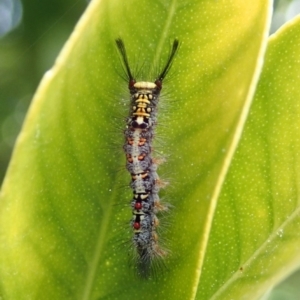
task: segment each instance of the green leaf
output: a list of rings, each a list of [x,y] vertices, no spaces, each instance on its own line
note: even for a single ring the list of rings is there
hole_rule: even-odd
[[[251,111],[242,137],[225,182],[215,215],[205,262],[203,275],[198,292],[198,299],[256,299],[294,270],[300,265],[300,221],[299,212],[300,208],[299,193],[300,171],[300,149],[299,128],[300,104],[299,106],[300,88],[298,83],[300,76],[300,17],[287,25],[281,30],[270,38],[263,69]]]
[[[127,1],[108,0],[92,2],[53,67],[45,76],[36,94],[19,137],[1,193],[0,226],[0,260],[1,296],[5,299],[191,299],[195,297],[219,192],[239,138],[250,106],[266,45],[271,6],[268,1],[188,1]],[[161,193],[174,207],[167,219],[170,225],[163,233],[171,254],[165,259],[166,270],[158,270],[156,279],[140,281],[128,265],[128,254],[132,234],[128,221],[131,217],[130,202],[132,192],[124,187],[130,179],[129,173],[119,171],[126,162],[122,150],[124,121],[122,117],[127,114],[129,100],[126,82],[121,78],[122,70],[114,42],[117,37],[122,37],[126,45],[130,62],[135,70],[143,69],[143,80],[152,80],[150,68],[158,69],[166,59],[173,38],[179,38],[181,46],[164,86],[165,96],[161,100],[156,147],[157,151],[166,156],[168,161],[158,169],[162,177],[170,177],[170,185]],[[212,283],[206,280],[211,274],[202,273],[201,278],[201,289],[210,294]]]

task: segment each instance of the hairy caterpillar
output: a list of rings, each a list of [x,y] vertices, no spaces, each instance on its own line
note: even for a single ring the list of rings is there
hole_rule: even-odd
[[[156,214],[160,211],[168,209],[161,202],[158,193],[163,184],[157,173],[157,161],[152,156],[152,145],[155,127],[157,122],[157,104],[158,106],[163,81],[171,67],[174,58],[179,46],[179,41],[175,39],[168,59],[164,67],[154,82],[141,81],[137,82],[131,71],[128,60],[124,43],[121,39],[117,39],[116,44],[121,56],[128,81],[128,86],[131,98],[129,115],[124,133],[125,137],[125,143],[123,147],[127,159],[126,167],[131,175],[131,182],[130,186],[133,191],[133,199],[131,203],[133,218],[131,222],[131,226],[134,234],[132,240],[137,255],[137,269],[140,276],[145,278],[149,277],[153,259],[160,257],[164,257],[167,253],[158,244],[158,237],[156,231],[159,222]]]

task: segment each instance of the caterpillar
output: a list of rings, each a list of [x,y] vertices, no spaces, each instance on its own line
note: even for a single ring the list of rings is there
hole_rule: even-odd
[[[133,234],[132,243],[135,249],[137,260],[137,274],[143,278],[148,278],[151,272],[151,264],[155,258],[161,258],[166,256],[167,251],[161,248],[158,243],[158,237],[156,229],[159,224],[157,213],[161,211],[167,210],[167,206],[162,204],[158,195],[160,188],[164,185],[157,174],[158,160],[152,157],[152,145],[155,127],[157,122],[157,108],[159,101],[163,81],[171,67],[176,53],[179,46],[179,41],[175,38],[170,54],[164,67],[156,78],[154,82],[142,81],[137,82],[130,68],[126,51],[125,46],[122,39],[118,38],[116,41],[117,48],[120,54],[126,76],[128,80],[128,86],[130,94],[130,107],[129,116],[126,122],[126,129],[124,130],[125,142],[123,148],[126,155],[126,167],[131,176],[131,181],[130,186],[133,191],[133,197],[131,204],[133,217],[131,223]]]

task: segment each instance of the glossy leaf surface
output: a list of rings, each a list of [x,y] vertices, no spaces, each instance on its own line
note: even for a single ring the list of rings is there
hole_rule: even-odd
[[[218,204],[212,229],[204,268],[202,285],[200,281],[198,299],[257,299],[300,265],[300,223],[299,212],[300,144],[299,133],[300,107],[299,103],[300,91],[298,83],[300,76],[300,20],[299,18],[286,25],[277,33],[270,37],[263,69],[250,114],[227,177]],[[210,285],[210,292],[206,289]]]

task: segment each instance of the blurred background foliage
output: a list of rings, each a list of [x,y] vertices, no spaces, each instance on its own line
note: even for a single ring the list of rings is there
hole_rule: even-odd
[[[43,75],[53,64],[56,57],[71,33],[75,25],[88,4],[89,0],[51,0],[47,1],[33,0],[0,0],[0,186],[2,183],[15,141],[34,93]],[[274,11],[270,35],[274,33],[280,26],[300,13],[300,0],[274,0]],[[300,271],[296,273],[272,291],[268,298],[273,300],[282,299],[290,300],[299,299],[300,288],[298,283],[300,278]]]
[[[71,33],[75,25],[88,4],[88,0],[51,0],[47,1],[33,0],[0,0],[0,185],[1,185],[5,174],[16,138],[20,130],[27,110],[34,93],[44,73],[52,67],[56,57]]]

